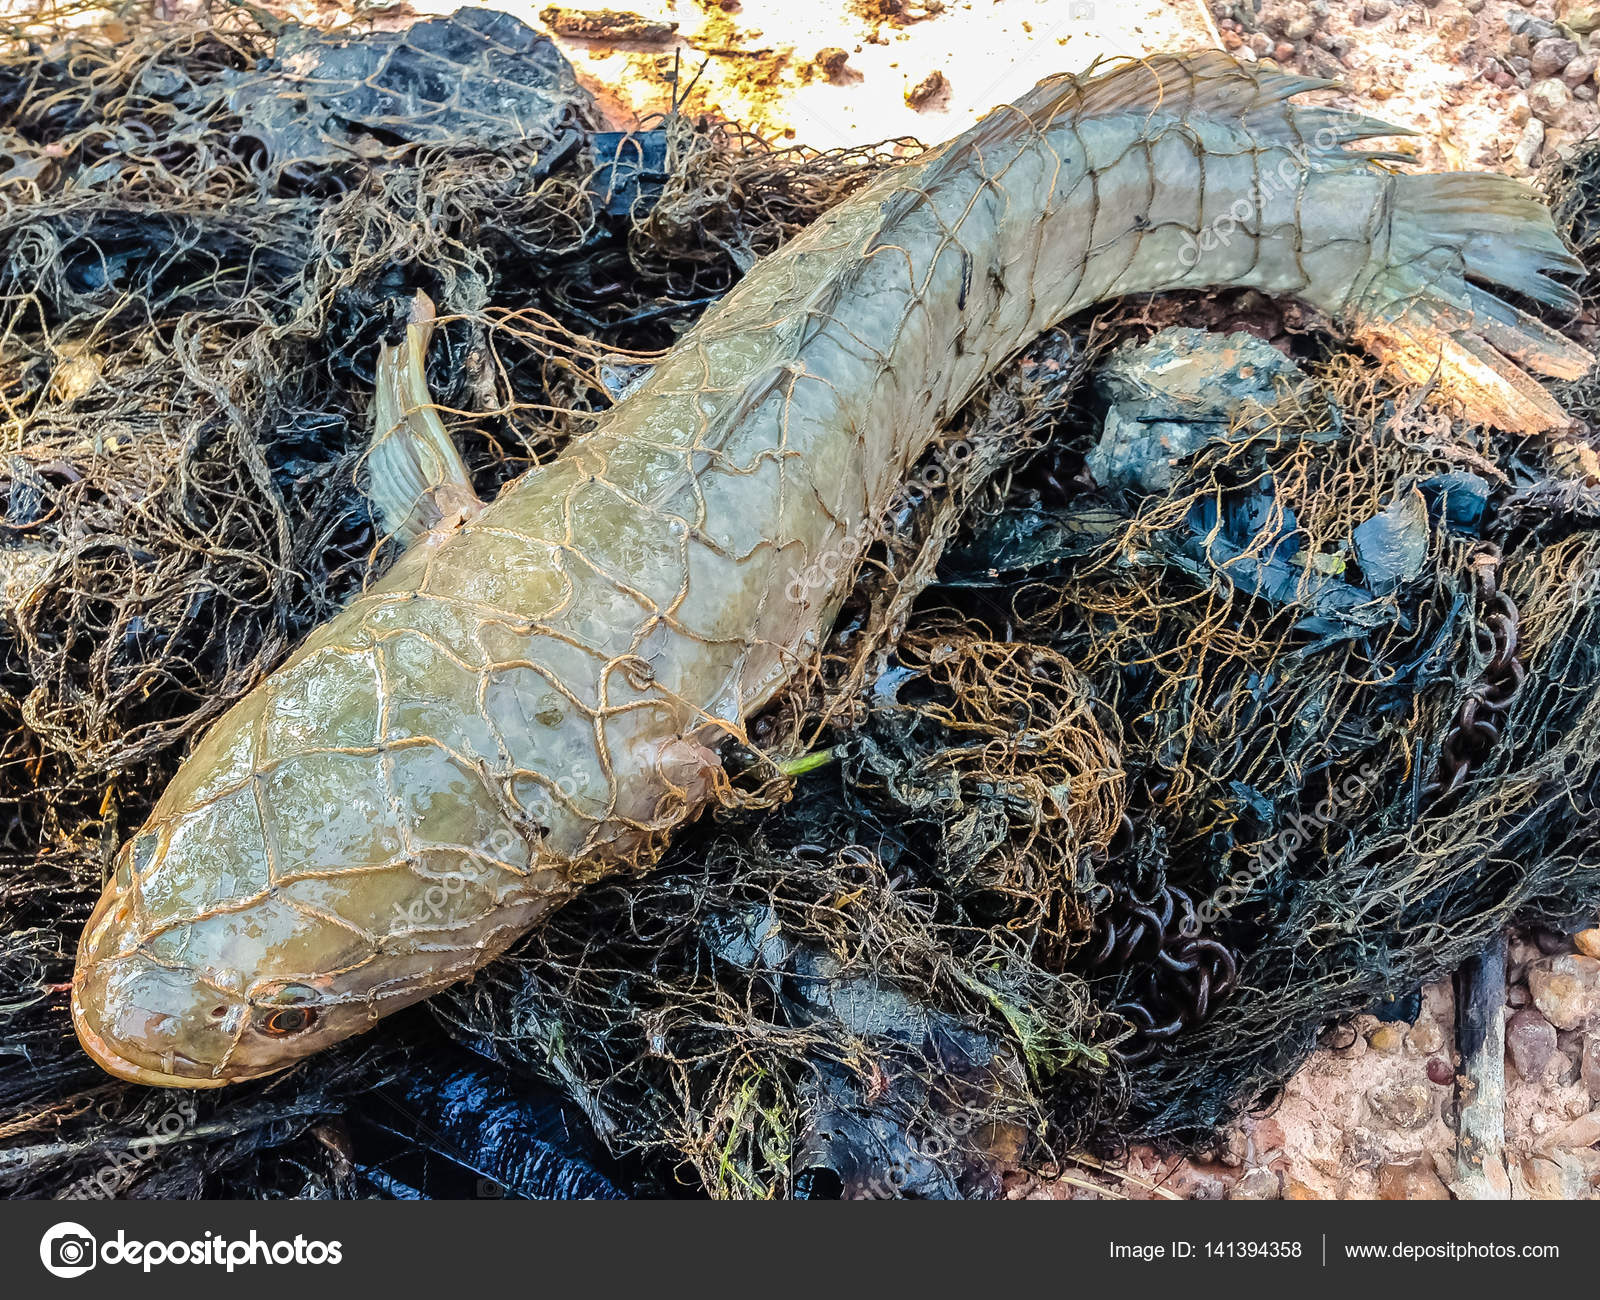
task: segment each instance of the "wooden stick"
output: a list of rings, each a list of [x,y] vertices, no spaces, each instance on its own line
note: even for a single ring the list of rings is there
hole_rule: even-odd
[[[1502,932],[1484,953],[1466,963],[1455,976],[1456,1036],[1462,1064],[1456,1078],[1458,1118],[1455,1179],[1452,1188],[1461,1200],[1510,1200],[1510,1184],[1504,1158],[1506,939]]]

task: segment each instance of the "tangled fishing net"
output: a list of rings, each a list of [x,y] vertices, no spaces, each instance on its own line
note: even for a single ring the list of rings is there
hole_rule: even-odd
[[[484,494],[551,454],[746,268],[887,164],[883,154],[784,150],[684,110],[634,138],[606,134],[553,49],[516,22],[484,11],[342,41],[229,9],[202,25],[12,30],[0,55],[0,357],[5,503],[0,529],[0,1185],[13,1195],[439,1195],[498,1189],[524,1194],[691,1190],[721,1195],[994,1195],[1002,1174],[1145,1138],[1195,1146],[1281,1085],[1330,1024],[1459,965],[1513,918],[1561,922],[1600,898],[1600,495],[1593,447],[1499,438],[1441,416],[1285,307],[1248,295],[1129,305],[1049,335],[992,382],[922,464],[874,540],[827,651],[728,759],[736,805],[681,836],[657,872],[596,885],[476,981],[272,1080],[181,1098],[106,1081],[72,1042],[64,992],[76,939],[113,851],[146,814],[190,741],[387,560],[357,482],[377,347],[421,288],[441,306],[429,380]],[[1160,464],[1112,431],[1109,384],[1086,379],[1178,316],[1273,340],[1300,377]],[[1600,153],[1583,153],[1551,185],[1561,219],[1600,276]],[[497,1121],[458,1133],[430,1105],[470,1093]],[[470,90],[490,66],[514,116],[481,112]],[[1600,416],[1600,389],[1574,384],[1558,395],[1579,416]]]

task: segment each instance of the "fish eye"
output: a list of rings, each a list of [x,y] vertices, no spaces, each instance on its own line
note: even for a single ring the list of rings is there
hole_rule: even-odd
[[[260,1020],[260,1026],[264,1033],[275,1036],[286,1036],[304,1031],[315,1023],[316,1013],[312,1008],[300,1006],[290,1006],[269,1011]]]
[[[145,830],[126,843],[117,857],[113,878],[116,885],[123,890],[131,887],[134,878],[147,870],[154,861],[160,838],[158,831]]]
[[[135,874],[141,874],[151,866],[154,860],[159,839],[159,833],[155,831],[144,831],[132,841],[130,855],[131,867]]]
[[[284,1037],[304,1032],[317,1022],[317,1010],[308,1004],[317,997],[316,990],[303,985],[290,984],[279,989],[264,1000],[265,1005],[258,1006],[254,1017],[256,1026],[261,1032],[274,1037]]]

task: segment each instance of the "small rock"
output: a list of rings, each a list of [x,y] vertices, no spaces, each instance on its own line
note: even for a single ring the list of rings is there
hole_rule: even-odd
[[[1248,44],[1258,57],[1268,57],[1274,49],[1274,42],[1271,36],[1264,32],[1258,31],[1249,36]]]
[[[1451,1195],[1428,1162],[1418,1162],[1407,1164],[1385,1164],[1377,1172],[1377,1200],[1449,1200]]]
[[[821,49],[817,52],[814,62],[818,70],[831,82],[837,82],[843,79],[847,72],[848,52],[841,47],[829,46]]]
[[[1317,24],[1315,18],[1308,12],[1299,15],[1290,20],[1284,29],[1284,35],[1290,41],[1299,41],[1307,39],[1316,31]]]
[[[1215,1157],[1219,1163],[1228,1168],[1236,1169],[1243,1167],[1249,1154],[1250,1146],[1249,1136],[1238,1126],[1226,1131],[1219,1140],[1215,1150]]]
[[[1365,0],[1363,14],[1367,21],[1377,21],[1388,15],[1391,9],[1391,5],[1388,0]]]
[[[950,84],[943,71],[935,69],[905,91],[905,101],[911,107],[919,111],[950,90]]]
[[[1556,1029],[1537,1010],[1527,1008],[1515,1012],[1505,1026],[1507,1049],[1518,1076],[1528,1082],[1538,1082],[1557,1049]]]
[[[1343,1146],[1345,1164],[1352,1169],[1376,1170],[1394,1158],[1386,1147],[1383,1137],[1374,1129],[1364,1126],[1357,1126],[1346,1135]]]
[[[1302,70],[1310,75],[1337,80],[1343,73],[1344,66],[1340,59],[1327,51],[1308,45],[1301,55],[1299,63]]]
[[[1537,1200],[1568,1200],[1565,1172],[1561,1165],[1551,1160],[1533,1156],[1522,1158],[1519,1169],[1522,1198]]]
[[[1540,1139],[1537,1147],[1547,1153],[1562,1150],[1581,1150],[1600,1144],[1600,1107]]]
[[[1579,954],[1562,954],[1530,966],[1528,973],[1528,984],[1535,1004],[1549,1021],[1559,1029],[1576,1029],[1584,1026],[1591,1016],[1600,1016],[1600,960]]]
[[[1563,17],[1563,25],[1579,36],[1587,35],[1600,28],[1600,9],[1588,6],[1569,10]]]
[[[1282,1193],[1282,1199],[1297,1201],[1314,1201],[1325,1199],[1306,1184],[1290,1177],[1286,1177],[1283,1182]]]
[[[1276,1118],[1267,1117],[1252,1121],[1251,1134],[1254,1140],[1257,1157],[1264,1160],[1271,1158],[1274,1153],[1280,1152],[1287,1142],[1287,1136],[1280,1122]]]
[[[1434,1097],[1424,1085],[1412,1083],[1379,1085],[1369,1092],[1367,1099],[1374,1111],[1400,1128],[1414,1129],[1424,1127],[1434,1115]]]
[[[1580,86],[1591,81],[1600,63],[1600,55],[1592,54],[1582,54],[1568,63],[1561,75],[1563,80],[1576,90]],[[1600,955],[1600,953],[1592,953],[1588,955]],[[1600,943],[1599,937],[1596,943]]]
[[[1600,959],[1600,928],[1591,928],[1579,932],[1574,937],[1574,943],[1580,953],[1592,958]]]
[[[1581,1048],[1559,1047],[1546,1076],[1549,1083],[1556,1087],[1564,1088],[1579,1081],[1581,1071]]]
[[[1593,1034],[1586,1039],[1580,1061],[1580,1076],[1586,1087],[1591,1100],[1600,1101],[1600,1034]]]
[[[1514,11],[1506,16],[1506,28],[1516,37],[1524,37],[1530,43],[1559,37],[1561,33],[1560,28],[1552,21],[1528,14],[1521,14]]]
[[[1564,82],[1552,77],[1547,77],[1541,80],[1536,80],[1529,86],[1527,97],[1533,115],[1546,124],[1554,124],[1564,116],[1573,101],[1571,90]]]
[[[1478,14],[1485,6],[1487,0],[1463,0],[1464,6],[1467,11],[1472,14]]]
[[[1188,1160],[1180,1160],[1173,1168],[1169,1177],[1164,1180],[1164,1186],[1187,1200],[1221,1200],[1226,1198],[1228,1182],[1215,1174],[1197,1167]]]
[[[1435,1085],[1444,1086],[1452,1084],[1455,1079],[1455,1070],[1451,1063],[1442,1057],[1433,1057],[1427,1062],[1426,1073],[1429,1081]]]
[[[1391,1053],[1399,1051],[1404,1041],[1403,1034],[1397,1026],[1392,1024],[1380,1024],[1368,1038],[1368,1046],[1376,1052]]]
[[[1561,37],[1552,37],[1540,41],[1533,46],[1530,55],[1530,67],[1535,77],[1552,77],[1561,73],[1580,53],[1579,48],[1575,42]]]
[[[1416,1022],[1407,1033],[1406,1042],[1410,1049],[1419,1055],[1429,1056],[1440,1051],[1444,1045],[1444,1036],[1436,1020],[1429,1016]]]
[[[1530,171],[1544,143],[1545,129],[1543,124],[1538,118],[1532,118],[1525,126],[1512,153],[1512,164],[1521,171]],[[1512,1005],[1523,1005],[1528,997],[1525,987],[1518,986],[1509,991]]]
[[[1273,56],[1279,64],[1286,64],[1295,57],[1296,49],[1293,44],[1286,42],[1280,42],[1274,47]]]
[[[1282,1199],[1284,1192],[1280,1174],[1262,1165],[1249,1170],[1241,1176],[1229,1193],[1229,1200],[1265,1201]]]

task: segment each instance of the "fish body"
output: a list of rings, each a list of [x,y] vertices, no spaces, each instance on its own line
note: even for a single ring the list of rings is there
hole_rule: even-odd
[[[948,144],[882,176],[751,270],[594,429],[480,510],[443,511],[389,571],[209,730],[122,855],[81,943],[72,1004],[80,1039],[108,1070],[145,1083],[203,1088],[275,1070],[471,974],[591,879],[648,863],[725,781],[716,752],[815,655],[849,584],[848,566],[830,565],[874,525],[914,461],[975,388],[1031,338],[1075,311],[1127,293],[1231,285],[1301,298],[1344,321],[1405,370],[1435,371],[1474,416],[1529,431],[1561,424],[1562,414],[1520,367],[1580,374],[1587,354],[1471,283],[1488,279],[1552,303],[1571,298],[1547,273],[1576,269],[1535,198],[1504,177],[1400,175],[1344,145],[1394,128],[1287,101],[1323,84],[1207,54],[1153,58],[1093,78],[1056,77]],[[407,411],[402,354],[385,362]],[[838,571],[833,584],[796,583],[795,574]]]

